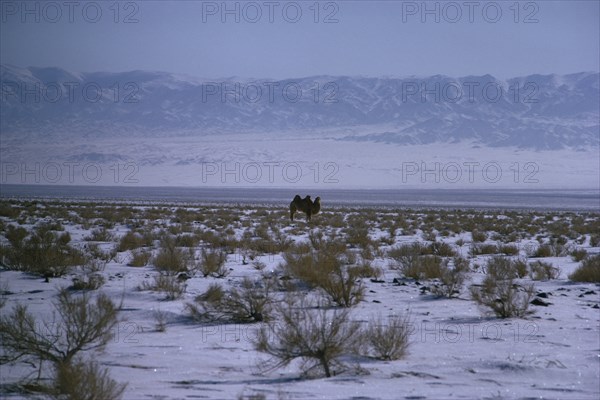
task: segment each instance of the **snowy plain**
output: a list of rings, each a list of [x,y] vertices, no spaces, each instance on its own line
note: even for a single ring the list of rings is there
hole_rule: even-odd
[[[390,242],[382,241],[389,234],[376,216],[387,216],[392,220],[425,221],[428,214],[437,215],[435,210],[336,208],[325,210],[308,225],[303,218],[290,224],[283,206],[269,210],[260,206],[237,208],[186,207],[187,211],[197,214],[199,222],[191,222],[191,229],[213,230],[220,211],[230,214],[233,222],[230,226],[237,237],[263,223],[267,215],[274,215],[278,227],[294,242],[307,241],[310,230],[343,230],[326,226],[325,222],[337,214],[346,217],[366,213],[369,224],[369,236],[382,252],[375,252],[372,264],[384,273],[378,280],[362,279],[366,297],[351,310],[351,319],[365,324],[375,315],[409,314],[411,318],[410,346],[406,358],[395,361],[379,361],[369,358],[359,359],[361,371],[343,371],[331,378],[303,379],[297,364],[269,372],[259,371],[258,361],[265,357],[251,345],[260,324],[200,324],[192,322],[184,311],[184,304],[203,292],[214,282],[236,287],[244,276],[260,281],[262,273],[279,275],[282,253],[260,254],[256,258],[265,265],[261,272],[247,263],[239,250],[227,256],[226,266],[231,272],[224,278],[206,278],[197,274],[187,281],[185,294],[179,300],[165,301],[162,293],[138,290],[139,285],[157,274],[154,266],[128,267],[131,251],[119,252],[106,266],[103,272],[107,282],[100,290],[123,304],[117,331],[103,353],[94,356],[116,381],[128,383],[124,399],[179,399],[192,398],[225,399],[263,397],[269,399],[534,399],[596,399],[600,393],[600,289],[597,284],[572,282],[566,277],[580,264],[567,255],[541,258],[561,270],[557,279],[535,282],[536,293],[546,293],[549,306],[530,306],[535,312],[531,317],[502,319],[485,314],[470,298],[467,286],[482,281],[482,266],[491,255],[469,255],[473,240],[470,232],[442,235],[438,231],[436,240],[450,244],[458,254],[470,259],[470,275],[457,298],[437,298],[422,289],[429,283],[401,279],[385,252],[393,246],[418,242],[427,243],[422,230],[399,229]],[[4,311],[19,303],[26,304],[35,315],[50,319],[52,303],[59,287],[69,286],[77,272],[45,282],[41,278],[17,271],[1,270],[0,281],[9,285]],[[110,252],[121,237],[135,225],[177,229],[183,224],[176,221],[177,205],[136,206],[132,205],[133,217],[114,224],[110,230],[115,241],[97,242],[102,251]],[[64,203],[72,219],[48,216],[44,220],[59,221],[70,234],[73,246],[84,247],[92,229],[105,223],[100,219],[85,222],[77,217],[84,203]],[[482,211],[492,219],[516,218],[544,220],[548,223],[576,218],[578,213],[510,211]],[[29,365],[0,366],[2,387],[33,371]],[[520,257],[528,257],[540,243],[532,237],[515,241]],[[137,215],[154,207],[162,208],[167,218],[151,221],[142,220]],[[600,248],[591,246],[589,234],[581,242],[568,244],[586,249],[591,254],[600,253]],[[156,312],[166,315],[166,332],[160,332],[156,327]],[[34,213],[23,224],[27,229],[42,221]],[[456,210],[449,214],[476,215],[478,211]],[[584,217],[595,222],[600,218],[597,213],[587,213]],[[493,232],[487,232],[487,244],[496,243]],[[39,200],[35,209],[44,213],[45,203]],[[12,218],[2,217],[3,224],[17,224]],[[23,395],[4,393],[5,398],[18,399]],[[91,205],[96,211],[111,205]]]
[[[217,135],[146,137],[97,138],[91,139],[54,135],[29,139],[24,135],[2,137],[0,184],[88,185],[281,188],[384,189],[599,189],[600,160],[597,147],[537,151],[530,149],[480,146],[471,142],[401,145],[359,140],[362,133],[332,130],[323,132],[221,134]]]

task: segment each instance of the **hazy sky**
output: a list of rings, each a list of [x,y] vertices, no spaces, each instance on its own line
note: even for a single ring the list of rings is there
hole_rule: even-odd
[[[502,78],[535,73],[568,73],[582,71],[598,71],[600,58],[599,1],[474,1],[460,0],[455,2],[437,1],[285,1],[227,2],[224,8],[221,1],[138,1],[54,2],[1,0],[0,54],[2,63],[20,66],[57,66],[73,71],[98,71],[159,70],[210,78],[235,76],[261,78],[288,78],[325,74],[336,75],[397,76],[442,74],[454,76],[489,73]]]

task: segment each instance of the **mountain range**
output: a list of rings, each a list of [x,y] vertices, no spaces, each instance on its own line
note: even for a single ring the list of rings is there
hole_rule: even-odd
[[[318,76],[280,80],[235,78],[203,79],[169,73],[148,71],[75,73],[58,68],[18,67],[2,64],[0,71],[2,90],[0,117],[0,130],[4,138],[53,136],[86,138],[105,137],[153,137],[261,133],[296,136],[309,132],[314,134],[335,132],[335,140],[403,145],[467,142],[486,147],[513,147],[535,150],[580,149],[597,147],[600,142],[600,73],[584,72],[565,75],[531,75],[502,80],[490,75],[454,77],[440,75],[421,77],[370,77]]]

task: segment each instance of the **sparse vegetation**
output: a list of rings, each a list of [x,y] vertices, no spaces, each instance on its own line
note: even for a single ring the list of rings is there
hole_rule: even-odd
[[[586,250],[582,248],[577,248],[572,251],[571,254],[570,254],[573,260],[579,262],[586,258],[586,257],[588,254]]]
[[[160,292],[165,294],[165,300],[175,300],[181,297],[185,292],[186,288],[186,284],[177,277],[179,276],[168,273],[161,272],[153,277],[153,283],[143,282],[140,286],[139,290],[147,290]]]
[[[142,236],[132,231],[129,231],[121,238],[117,247],[117,251],[121,252],[129,250],[133,250],[144,246],[144,241]]]
[[[360,324],[349,321],[349,310],[328,311],[324,309],[312,309],[303,304],[298,305],[289,301],[283,303],[277,307],[277,317],[272,323],[267,323],[262,327],[254,344],[256,350],[271,356],[261,364],[264,369],[272,369],[285,366],[297,359],[302,359],[304,374],[309,375],[314,374],[329,377],[348,368],[342,361],[342,357],[356,353],[357,346],[360,335]]]
[[[494,244],[473,244],[471,247],[470,252],[471,256],[483,255],[488,254],[498,254],[499,252],[498,246]]]
[[[473,242],[484,242],[487,238],[487,234],[484,232],[473,230],[472,233],[472,238]]]
[[[418,243],[412,243],[414,244],[401,246],[393,249],[388,253],[396,262],[390,266],[393,269],[399,270],[403,276],[419,280],[441,278],[447,266],[447,260],[437,255],[431,255],[431,248],[428,248]]]
[[[496,316],[502,318],[518,317],[522,318],[530,314],[529,304],[534,294],[534,285],[519,286],[515,281],[518,274],[516,265],[513,261],[502,257],[494,257],[489,260],[486,267],[487,273],[481,285],[479,286],[471,285],[471,295],[473,300],[478,304],[486,308],[491,309]]]
[[[243,323],[246,322],[260,322],[269,319],[273,302],[274,302],[273,293],[276,283],[272,278],[265,278],[260,281],[255,282],[247,277],[243,279],[239,288],[235,287],[226,292],[217,284],[211,284],[206,292],[196,298],[194,303],[188,303],[186,307],[190,316],[197,321],[208,321],[220,320]]]
[[[556,308],[576,296],[577,315],[587,319],[596,309],[597,288],[592,283],[600,283],[600,256],[594,246],[600,244],[600,217],[597,213],[466,210],[397,210],[344,207],[324,209],[310,224],[290,224],[288,211],[265,207],[157,205],[115,205],[77,202],[68,204],[36,201],[0,202],[0,294],[2,347],[0,354],[3,369],[18,363],[17,371],[33,365],[35,369],[17,386],[3,386],[0,390],[57,398],[119,398],[124,391],[94,359],[90,351],[102,348],[104,339],[92,340],[64,361],[63,346],[71,348],[79,338],[64,339],[65,331],[51,328],[63,323],[58,300],[53,320],[41,321],[39,315],[52,315],[38,299],[52,299],[57,282],[74,283],[65,291],[71,302],[86,297],[89,308],[71,311],[72,319],[95,320],[89,313],[101,313],[99,287],[113,296],[124,295],[127,313],[143,323],[144,340],[151,338],[167,343],[182,332],[193,332],[192,345],[213,355],[223,347],[233,350],[258,351],[267,356],[263,371],[288,365],[284,373],[293,381],[298,368],[305,377],[333,376],[350,370],[364,372],[357,364],[361,358],[369,368],[378,360],[394,361],[405,358],[415,327],[406,315],[383,317],[379,314],[405,309],[407,299],[416,304],[415,324],[437,320],[441,312],[430,318],[431,308],[442,307],[449,324],[473,320],[474,305],[499,318],[525,318],[536,308],[542,318],[527,322],[509,334],[530,335],[530,322],[545,327],[556,324]],[[544,282],[534,296],[533,281],[559,279],[559,267],[571,270],[572,260],[582,263],[568,278],[581,284],[565,286],[564,281]],[[420,360],[416,347],[405,362],[394,366],[393,378],[422,372],[403,367]],[[48,277],[68,274],[47,284],[41,278],[6,270],[15,269]],[[18,337],[23,346],[18,356],[7,337]],[[253,340],[254,350],[239,346],[237,340]],[[14,304],[28,298],[34,299],[29,309]],[[130,339],[127,331],[112,330],[123,340]],[[60,267],[64,262],[47,261],[53,257],[69,260],[67,267]],[[187,379],[175,382],[179,387],[195,384]],[[140,293],[129,290],[136,287],[159,293]],[[454,338],[451,329],[440,333],[450,340]],[[466,300],[464,286],[475,303]],[[446,301],[435,296],[460,299]],[[10,279],[10,291],[3,277]],[[158,303],[169,312],[159,311]]]
[[[570,280],[578,282],[589,282],[600,283],[600,255],[596,255],[592,256],[589,256],[584,259],[581,264],[569,277]]]
[[[68,290],[60,290],[55,306],[59,321],[39,321],[22,305],[15,306],[11,313],[0,316],[0,339],[2,343],[0,358],[2,364],[24,361],[36,366],[39,370],[38,381],[42,376],[42,364],[46,361],[51,363],[55,372],[54,381],[50,387],[44,384],[37,385],[38,391],[55,394],[69,398],[99,399],[110,398],[119,398],[124,388],[108,377],[108,372],[91,363],[84,363],[80,357],[81,353],[93,350],[101,350],[113,336],[114,328],[117,323],[117,307],[105,294],[99,294],[93,302],[89,294],[73,295]],[[76,397],[78,392],[82,397]]]
[[[49,229],[48,225],[40,225],[35,231],[30,234],[28,238],[23,235],[23,231],[19,228],[10,230],[10,238],[11,246],[3,248],[1,252],[3,256],[5,265],[12,269],[24,271],[46,277],[58,277],[64,275],[74,266],[83,264],[85,260],[83,252],[69,245],[71,239],[70,235],[66,232],[59,234]]]
[[[142,267],[148,265],[152,257],[152,252],[149,250],[143,250],[137,249],[132,252],[132,257],[128,265],[134,267]]]
[[[157,332],[166,332],[167,328],[167,316],[165,312],[160,310],[160,309],[154,310],[155,326]]]
[[[88,274],[83,274],[73,278],[73,283],[71,287],[72,290],[96,290],[100,288],[105,283],[105,279],[103,275],[96,273],[92,273]]]
[[[502,245],[498,247],[498,252],[507,255],[517,255],[519,254],[519,250],[517,246],[515,245],[510,244],[506,245]]]
[[[54,377],[54,387],[49,390],[50,394],[59,399],[103,400],[110,399],[120,399],[127,385],[118,383],[110,377],[108,369],[102,368],[97,362],[80,360],[76,360],[74,363],[60,364],[56,367]]]
[[[406,355],[409,343],[409,338],[411,326],[409,315],[396,315],[390,316],[385,320],[380,316],[370,321],[368,327],[363,331],[362,344],[365,348],[366,354],[382,360],[397,360],[402,358]]]
[[[529,265],[530,276],[532,280],[544,280],[557,279],[560,274],[560,270],[552,265],[551,263],[540,261],[533,261]]]
[[[442,264],[442,268],[439,285],[433,285],[431,288],[432,293],[441,296],[450,298],[459,294],[460,290],[464,283],[469,267],[469,263],[466,259],[459,257],[455,257],[453,261],[454,267],[450,268],[447,263]]]
[[[359,278],[364,269],[351,266],[356,264],[356,256],[350,251],[346,249],[344,244],[338,241],[327,241],[318,244],[318,249],[312,248],[307,244],[296,247],[285,253],[284,258],[286,262],[283,266],[283,270],[293,277],[302,281],[311,287],[320,289],[336,304],[343,307],[350,307],[361,301],[364,295],[364,289]]]
[[[201,258],[198,264],[198,270],[202,273],[204,277],[213,276],[213,277],[222,278],[228,275],[229,271],[226,267],[225,264],[227,256],[223,251],[214,249],[202,249]]]
[[[538,247],[533,255],[533,257],[540,258],[553,256],[553,250],[551,246],[546,244],[547,245],[542,245]]]
[[[152,260],[152,262],[156,269],[166,274],[174,274],[188,271],[192,265],[192,257],[189,252],[177,247],[174,239],[168,236],[162,240],[159,251]]]
[[[100,227],[100,228],[93,229],[90,234],[90,235],[85,237],[85,240],[89,241],[104,242],[109,242],[113,241],[113,239],[114,235],[108,230],[104,227]],[[124,247],[127,244],[123,244]]]

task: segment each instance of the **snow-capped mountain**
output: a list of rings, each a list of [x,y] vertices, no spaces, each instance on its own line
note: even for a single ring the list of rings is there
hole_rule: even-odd
[[[160,72],[136,71],[120,73],[73,73],[57,68],[23,68],[1,65],[2,92],[0,128],[4,138],[45,136],[56,134],[84,137],[141,136],[145,137],[267,132],[291,135],[306,131],[317,132],[336,132],[336,140],[405,144],[453,143],[468,142],[490,147],[516,147],[526,149],[550,149],[594,147],[599,144],[600,74],[588,72],[565,75],[533,75],[502,80],[489,75],[454,78],[440,75],[425,77],[387,78],[322,76],[280,80],[227,78],[221,79],[200,79]]]

